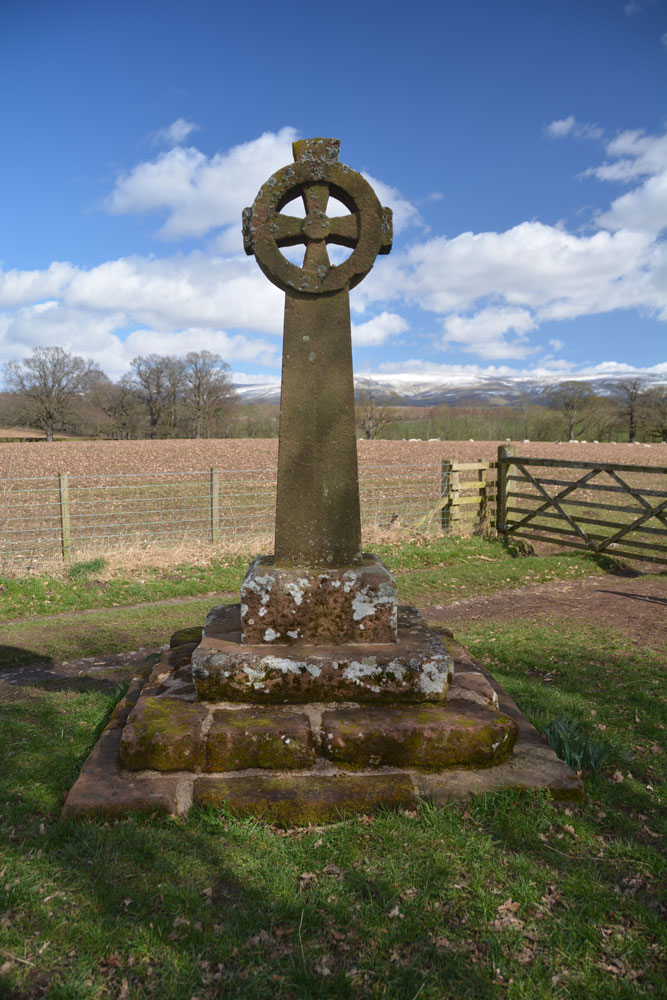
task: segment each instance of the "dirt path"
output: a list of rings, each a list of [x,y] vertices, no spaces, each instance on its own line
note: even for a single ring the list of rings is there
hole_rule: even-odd
[[[455,630],[456,623],[480,619],[499,621],[544,616],[583,621],[622,630],[653,648],[659,649],[667,646],[667,577],[646,576],[640,575],[635,577],[606,575],[573,581],[556,581],[524,588],[503,591],[486,597],[462,599],[446,605],[428,605],[423,610],[429,622],[446,624]]]
[[[605,575],[576,581],[558,581],[505,591],[475,599],[467,598],[444,605],[428,605],[422,608],[428,622],[447,625],[456,632],[456,623],[475,620],[501,621],[542,616],[584,621],[623,630],[652,649],[667,649],[667,577],[643,576],[634,577]],[[136,672],[153,660],[159,648],[147,647],[139,650],[105,656],[84,657],[69,661],[36,662],[8,671],[0,671],[0,700],[13,700],[17,689],[46,683],[59,686],[80,687],[92,683],[96,687],[112,687],[119,680],[128,679],[128,668]],[[186,598],[152,602],[156,605],[176,603]],[[87,612],[69,612],[61,617],[85,616]]]

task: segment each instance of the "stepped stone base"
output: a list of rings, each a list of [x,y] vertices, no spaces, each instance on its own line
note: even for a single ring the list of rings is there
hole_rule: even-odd
[[[323,645],[248,644],[241,641],[240,605],[226,605],[211,609],[204,626],[203,637],[192,658],[192,671],[198,699],[208,701],[266,703],[340,701],[391,703],[402,702],[444,702],[453,674],[453,663],[439,635],[427,627],[416,609],[402,606],[398,614],[397,642],[352,643]]]
[[[186,814],[193,803],[208,804],[288,825],[327,822],[383,807],[414,808],[425,795],[437,804],[502,787],[548,788],[556,798],[575,800],[583,798],[583,784],[543,741],[507,695],[464,648],[445,635],[442,640],[456,665],[456,675],[443,703],[387,706],[354,702],[264,705],[198,701],[190,664],[196,645],[193,641],[167,651],[147,682],[137,679],[116,709],[68,795],[63,810],[64,816],[117,815],[138,810]],[[408,617],[418,615],[413,609],[400,609]],[[196,630],[173,638],[194,638]]]

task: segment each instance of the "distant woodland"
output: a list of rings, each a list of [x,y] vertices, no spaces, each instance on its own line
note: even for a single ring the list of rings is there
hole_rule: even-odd
[[[117,440],[171,438],[262,438],[278,436],[279,405],[242,403],[232,385],[230,369],[218,354],[193,351],[182,357],[153,354],[133,359],[130,373],[115,383],[92,364],[57,347],[36,348],[26,360],[5,365],[4,391],[0,393],[0,427],[5,441],[30,438],[31,432],[50,441],[59,435]],[[357,435],[364,438],[468,440],[519,440],[667,441],[667,387],[645,389],[639,379],[620,381],[614,396],[598,397],[586,383],[567,380],[551,388],[540,403],[527,399],[503,405],[441,405],[426,407],[381,402],[366,391],[359,392],[356,409]]]

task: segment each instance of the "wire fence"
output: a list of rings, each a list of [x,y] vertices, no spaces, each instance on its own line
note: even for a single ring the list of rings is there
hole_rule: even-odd
[[[67,560],[79,552],[102,551],[130,544],[144,546],[194,540],[225,544],[274,532],[276,492],[276,469],[235,470],[212,469],[208,470],[142,474],[69,475],[0,479],[0,558],[4,560],[44,560],[60,554]],[[401,526],[440,529],[443,525],[442,495],[443,485],[441,462],[410,466],[362,466],[359,471],[362,530],[385,527],[398,521]]]

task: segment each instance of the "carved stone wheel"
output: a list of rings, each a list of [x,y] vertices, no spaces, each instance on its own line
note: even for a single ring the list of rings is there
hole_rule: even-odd
[[[262,186],[252,207],[243,211],[244,248],[247,254],[254,254],[263,273],[283,291],[308,295],[331,294],[356,285],[369,273],[378,254],[390,253],[392,241],[392,214],[390,209],[382,207],[370,184],[360,174],[338,161],[338,141],[316,139],[294,143],[295,163],[279,170]],[[327,251],[327,244],[337,244],[353,249],[352,254],[340,265],[331,265]],[[305,243],[306,250],[302,268],[292,263],[280,252],[281,248]],[[282,214],[281,210],[299,195],[303,198],[306,214],[304,218]],[[337,198],[351,213],[341,217],[329,217],[326,213],[329,197]]]

